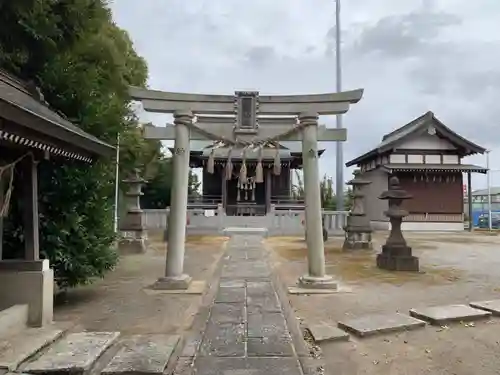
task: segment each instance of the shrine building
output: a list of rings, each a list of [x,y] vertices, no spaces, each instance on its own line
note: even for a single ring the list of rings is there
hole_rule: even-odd
[[[467,192],[471,192],[471,173],[488,173],[485,167],[461,163],[464,157],[475,154],[483,154],[486,149],[458,135],[436,118],[433,112],[428,112],[409,123],[383,136],[379,146],[346,163],[346,167],[357,166],[362,171],[362,178],[373,182],[364,188],[365,198],[365,209],[374,229],[388,229],[390,224],[384,213],[388,208],[386,202],[377,198],[387,188],[390,176],[398,176],[402,188],[411,194],[414,198],[403,202],[403,207],[410,213],[404,220],[402,228],[408,230],[464,231],[464,186],[463,175],[467,176]]]
[[[295,170],[302,169],[302,152],[300,142],[292,141],[285,141],[278,144],[276,148],[264,148],[260,150],[247,151],[244,156],[241,149],[233,149],[231,159],[232,169],[229,177],[227,170],[229,150],[224,147],[214,150],[211,141],[191,141],[190,162],[191,168],[202,168],[202,196],[197,199],[197,203],[202,205],[206,208],[215,208],[215,204],[221,204],[227,216],[255,216],[266,215],[270,210],[272,204],[276,210],[293,209],[304,209],[304,199],[294,199],[292,177]],[[241,169],[244,162],[247,171],[245,179],[241,179]],[[258,178],[257,169],[261,169],[262,179]],[[208,168],[208,163],[213,163],[213,172]],[[321,149],[317,152],[320,156],[325,150]],[[213,162],[209,161],[212,156]]]

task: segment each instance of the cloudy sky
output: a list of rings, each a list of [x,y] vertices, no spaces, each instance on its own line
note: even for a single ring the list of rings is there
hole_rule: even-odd
[[[429,110],[456,132],[491,150],[491,168],[500,171],[500,36],[498,25],[500,18],[500,0],[343,0],[341,14],[342,19],[343,89],[365,88],[364,98],[344,117],[344,124],[348,131],[344,160],[348,161],[376,145],[384,133],[401,126]],[[151,88],[168,91],[230,94],[237,90],[256,90],[264,94],[322,93],[335,91],[335,0],[115,0],[110,4],[117,24],[129,32],[137,50],[147,61],[150,73],[149,84]],[[330,144],[321,161],[322,172],[334,177],[335,144]],[[486,188],[486,178],[480,174],[473,179],[473,189]],[[470,157],[469,163],[485,165],[485,156]],[[493,185],[500,185],[500,172],[491,172]],[[334,127],[336,118],[324,116],[320,121]],[[158,125],[165,120],[156,117],[151,119]],[[346,170],[345,177],[350,178],[350,170]]]

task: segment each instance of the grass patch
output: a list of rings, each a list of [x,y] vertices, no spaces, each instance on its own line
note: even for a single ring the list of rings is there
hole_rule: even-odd
[[[342,247],[343,239],[335,239],[325,244],[325,256],[327,273],[335,275],[346,282],[361,283],[369,282],[372,283],[387,283],[395,285],[402,285],[409,282],[416,282],[428,285],[434,285],[448,283],[460,280],[463,276],[463,272],[449,267],[429,266],[421,267],[421,271],[417,273],[411,272],[394,272],[378,269],[376,266],[376,255],[379,251],[371,250],[342,251]],[[288,261],[305,261],[307,256],[307,248],[303,239],[291,237],[281,237],[277,238],[271,238],[266,241],[278,256]],[[423,241],[412,241],[408,244],[416,249],[436,249],[436,247]]]

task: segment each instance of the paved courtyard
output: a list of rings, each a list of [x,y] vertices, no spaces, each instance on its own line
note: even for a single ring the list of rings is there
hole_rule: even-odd
[[[335,294],[290,296],[290,301],[298,316],[307,324],[326,322],[335,326],[338,321],[375,314],[400,312],[406,314],[412,308],[452,304],[466,304],[470,302],[500,298],[500,237],[483,234],[462,233],[458,234],[419,233],[406,235],[409,243],[414,249],[414,254],[420,258],[421,270],[419,274],[386,272],[375,268],[375,251],[341,252],[342,238],[331,238],[326,247],[327,271],[339,280],[341,291]],[[498,374],[500,367],[500,319],[493,318],[471,324],[452,324],[442,327],[428,327],[421,330],[359,339],[353,338],[348,342],[320,344],[328,370],[333,374],[461,374]],[[304,240],[296,238],[271,238],[267,240],[268,248],[273,249],[274,264],[283,282],[291,286],[306,269]],[[376,249],[384,242],[386,234],[377,234],[374,239]]]

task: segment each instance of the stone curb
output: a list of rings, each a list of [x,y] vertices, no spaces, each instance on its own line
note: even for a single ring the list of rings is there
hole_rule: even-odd
[[[319,373],[318,369],[323,367],[324,371],[323,374],[328,375],[324,363],[321,359],[316,359],[311,356],[308,348],[303,336],[301,325],[298,321],[290,302],[286,291],[277,271],[274,267],[271,267],[272,271],[271,279],[281,305],[292,340],[300,365],[302,371],[304,375],[316,375]]]

